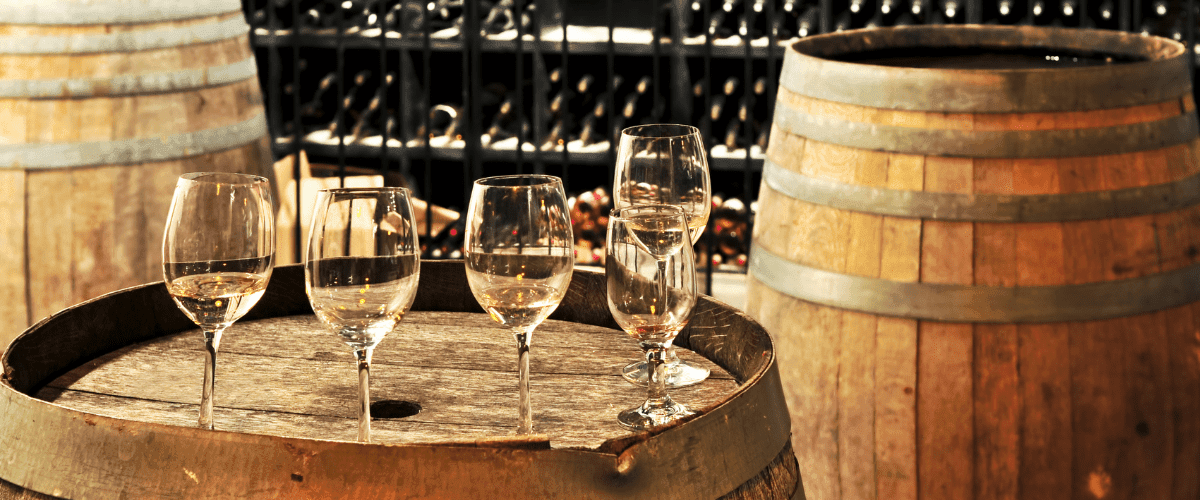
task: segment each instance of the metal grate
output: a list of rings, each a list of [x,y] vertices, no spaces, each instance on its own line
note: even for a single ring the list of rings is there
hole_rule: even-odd
[[[755,200],[784,46],[792,38],[846,29],[909,24],[981,23],[1050,25],[1135,31],[1174,38],[1194,48],[1195,0],[589,0],[244,0],[259,63],[276,155],[280,157],[303,151],[316,162],[330,164],[338,177],[357,167],[384,172],[404,181],[422,198],[444,207],[465,208],[473,179],[488,175],[529,172],[557,174],[576,198],[577,217],[596,219],[601,212],[595,190],[612,184],[614,157],[613,139],[625,125],[666,121],[697,125],[708,140],[714,192],[722,201],[700,246],[710,270],[742,270],[752,219],[749,200]],[[461,235],[452,225],[437,235],[427,223],[426,257],[451,257]],[[577,237],[602,246],[603,234],[583,228]]]

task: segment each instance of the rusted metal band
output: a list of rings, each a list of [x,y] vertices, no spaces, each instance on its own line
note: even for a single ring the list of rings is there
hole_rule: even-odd
[[[168,136],[109,141],[65,143],[30,143],[10,145],[0,145],[0,168],[43,169],[64,168],[165,161],[230,149],[258,140],[267,134],[265,114],[260,113],[247,120],[227,126]]]
[[[257,75],[256,60],[252,57],[231,64],[202,68],[175,71],[122,75],[104,78],[82,78],[27,80],[0,80],[0,98],[25,98],[34,99],[140,95],[192,90],[238,82],[253,78]]]
[[[25,0],[0,0],[0,12],[4,13],[2,21],[9,24],[50,25],[136,24],[187,19],[217,15],[232,12],[240,12],[242,7],[238,0],[127,0],[118,2],[106,1],[72,1],[44,2]]]
[[[773,123],[782,130],[817,141],[869,150],[950,157],[993,158],[1046,158],[1118,154],[1157,149],[1189,142],[1195,139],[1200,132],[1195,113],[1189,112],[1156,121],[1116,126],[1074,129],[980,131],[920,128],[853,122],[830,116],[811,115],[787,106],[781,101],[776,106]]]
[[[804,175],[777,165],[768,159],[763,164],[763,182],[773,190],[794,199],[837,209],[890,216],[936,220],[983,222],[1057,222],[1106,219],[1164,213],[1200,204],[1200,173],[1173,182],[1118,190],[1057,194],[1023,195],[993,194],[968,194],[899,190],[843,183]]]
[[[42,36],[16,35],[0,36],[0,54],[40,55],[63,54],[82,54],[112,52],[132,52],[194,45],[235,38],[249,33],[249,27],[241,16],[237,16],[221,21],[171,28],[163,28],[138,31],[117,32],[106,34],[84,34],[64,36]]]
[[[1038,27],[948,26],[916,26],[814,36],[796,42],[787,49],[779,83],[792,92],[819,99],[887,109],[950,112],[1045,112],[1107,109],[1162,102],[1190,95],[1191,84],[1184,45],[1167,39],[1113,31]],[[978,47],[1003,50],[1021,49],[1077,52],[1140,59],[1139,61],[1080,67],[982,70],[894,67],[833,60],[836,56],[861,54],[884,50],[916,51],[960,47]]]
[[[880,315],[951,322],[1004,323],[1082,321],[1123,317],[1162,310],[1200,300],[1200,263],[1177,270],[1131,279],[1073,285],[1009,287],[900,282],[838,273],[790,261],[753,242],[749,262],[749,274],[772,289],[795,298],[821,305]]]

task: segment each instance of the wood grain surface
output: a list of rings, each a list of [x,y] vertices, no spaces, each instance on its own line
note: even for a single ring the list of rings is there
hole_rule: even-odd
[[[0,319],[0,349],[31,324],[66,307],[111,291],[162,279],[160,241],[176,178],[185,171],[231,171],[273,176],[266,127],[237,126],[262,122],[264,110],[257,78],[251,73],[238,80],[215,82],[202,78],[174,88],[129,88],[128,81],[161,81],[165,72],[200,72],[240,63],[254,65],[247,34],[207,42],[185,39],[178,46],[83,53],[0,53],[0,87],[21,90],[0,92],[0,158],[6,202],[0,228],[5,256],[0,262],[0,296],[5,304]],[[79,37],[147,33],[174,27],[194,27],[202,34],[227,24],[243,22],[237,2],[221,1],[229,11],[212,15],[218,3],[200,1],[202,17],[174,20],[157,17],[198,11],[191,9],[133,13],[153,14],[159,22],[123,24],[86,24],[88,19],[75,19],[72,25],[11,24],[11,18],[0,19],[0,38],[31,41],[37,37]],[[86,82],[89,90],[77,96],[67,90],[47,97],[31,90],[46,85],[67,89],[67,81]],[[79,2],[47,2],[46,12],[71,10]],[[185,146],[176,147],[171,138],[191,138]],[[132,10],[109,1],[109,10]]]
[[[300,266],[278,266],[259,304],[227,332],[218,361],[216,432],[195,427],[201,360],[199,334],[168,297],[161,283],[131,288],[74,306],[39,323],[18,337],[3,355],[4,377],[0,387],[0,476],[0,499],[128,497],[145,498],[490,498],[503,491],[511,498],[631,498],[653,491],[659,498],[804,499],[797,466],[788,438],[790,426],[769,335],[744,314],[703,296],[677,340],[685,358],[708,365],[716,375],[700,385],[673,392],[697,414],[647,432],[629,433],[615,424],[616,411],[641,403],[645,393],[616,375],[619,367],[637,357],[636,343],[617,330],[606,305],[604,274],[576,269],[564,301],[534,337],[533,396],[536,436],[515,436],[514,339],[485,316],[468,290],[462,261],[424,262],[414,310],[376,351],[372,382],[374,402],[417,402],[423,411],[405,418],[376,409],[375,444],[354,443],[354,369],[348,348],[312,319]]]
[[[1194,498],[1200,487],[1200,423],[1192,417],[1200,403],[1200,295],[1190,283],[1104,295],[1130,305],[1183,290],[1179,298],[1105,315],[1106,306],[1088,299],[1077,316],[1056,316],[1072,307],[1065,302],[1008,305],[1004,296],[1061,289],[1073,298],[1078,287],[1119,285],[1200,269],[1200,205],[1195,198],[1169,205],[1130,196],[1131,210],[1099,211],[1075,218],[1066,202],[1034,218],[997,217],[998,200],[1028,209],[1039,200],[1085,200],[1090,205],[1186,180],[1200,169],[1199,141],[1192,129],[1169,141],[1130,142],[1106,151],[1078,150],[1089,129],[1195,120],[1192,93],[1170,69],[1186,62],[1171,41],[1072,31],[973,26],[830,34],[789,46],[760,196],[747,284],[747,312],[775,335],[786,397],[793,415],[793,444],[811,494],[827,499],[1059,499]],[[959,70],[855,63],[860,51],[879,54],[951,47],[985,51],[1017,47],[1036,38],[1067,49],[1077,41],[1142,55],[1137,63],[1101,65],[1076,73],[1048,70]],[[1081,95],[1062,78],[1081,78],[1087,71],[1091,80],[1127,84],[1124,74],[1140,73],[1163,92],[1116,98],[1109,92]],[[1047,141],[1037,154],[1009,154],[984,138],[1035,131],[1074,134],[1070,140]],[[1033,319],[1016,315],[949,316],[942,311],[1024,312],[1037,306],[1055,313]],[[925,138],[918,149],[883,132],[900,129]],[[815,133],[812,125],[851,124],[844,135]],[[988,292],[960,302],[949,301],[963,290]],[[965,138],[973,150],[945,138]]]
[[[381,444],[509,436],[516,428],[516,351],[511,332],[498,327],[485,313],[412,312],[375,350],[371,375],[372,400],[410,401],[421,405],[421,413],[407,418],[374,418],[373,438]],[[236,323],[225,332],[218,357],[215,427],[223,430],[305,438],[355,441],[357,429],[357,374],[350,348],[309,314]],[[549,320],[532,335],[532,397],[535,432],[549,436],[552,447],[594,448],[604,441],[629,434],[616,423],[616,413],[645,401],[645,391],[619,377],[619,369],[642,354],[636,342],[618,330]],[[185,426],[195,425],[203,364],[203,341],[197,329],[124,348],[90,362],[53,381],[37,394],[40,398],[82,411],[129,420]],[[727,398],[737,384],[718,366],[684,348],[679,356],[712,369],[714,374],[706,383],[672,391],[673,398],[701,411]]]

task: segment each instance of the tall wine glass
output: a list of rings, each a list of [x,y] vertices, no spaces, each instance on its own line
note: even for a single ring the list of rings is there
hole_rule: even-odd
[[[573,271],[573,237],[565,193],[560,178],[544,175],[520,175],[484,178],[475,181],[469,204],[465,236],[466,272],[472,293],[494,321],[512,330],[517,343],[519,408],[517,434],[532,433],[532,413],[529,395],[529,346],[532,333],[557,307],[566,293]]]
[[[617,154],[613,192],[614,208],[646,204],[667,204],[679,206],[685,214],[693,245],[698,241],[706,226],[711,210],[711,192],[709,172],[703,140],[698,129],[692,126],[669,124],[652,124],[625,128],[621,134]],[[668,370],[667,385],[676,388],[698,383],[709,377],[709,370],[679,359],[673,347],[667,350]],[[646,362],[635,362],[623,367],[622,375],[632,383],[647,384],[648,372]]]
[[[369,373],[373,348],[392,330],[408,311],[415,297],[419,278],[420,252],[409,191],[404,188],[344,188],[318,191],[311,225],[305,262],[306,292],[318,319],[353,349],[357,362],[359,378],[359,417],[358,442],[370,442],[370,410]]]
[[[606,273],[608,306],[619,326],[639,343],[646,354],[649,376],[646,402],[637,407],[620,412],[618,420],[622,426],[634,430],[641,430],[662,424],[691,413],[686,407],[672,400],[667,393],[666,353],[677,335],[687,323],[696,300],[695,264],[685,214],[675,205],[641,205],[613,210],[609,220],[606,244]]]
[[[269,181],[262,177],[242,174],[201,172],[182,175],[177,182],[166,223],[163,242],[164,277],[168,291],[177,305],[204,332],[206,364],[200,402],[199,427],[213,429],[213,402],[216,356],[223,331],[249,311],[263,295],[272,272],[275,246],[275,229]]]

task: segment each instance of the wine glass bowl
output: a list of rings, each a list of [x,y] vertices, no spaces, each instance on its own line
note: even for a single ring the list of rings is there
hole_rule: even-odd
[[[613,192],[614,208],[648,204],[670,204],[680,206],[687,218],[693,244],[698,241],[705,228],[711,209],[711,187],[704,143],[698,129],[692,126],[669,124],[653,124],[630,127],[622,131],[618,148]]]
[[[540,175],[518,175],[482,178],[474,182],[468,210],[465,237],[465,268],[470,288],[475,298],[494,321],[513,332],[518,348],[518,434],[532,433],[532,412],[529,397],[529,344],[532,333],[557,307],[566,293],[573,271],[573,234],[564,189],[558,177]]]
[[[667,379],[666,352],[687,322],[697,299],[694,263],[687,227],[686,217],[676,205],[645,205],[616,209],[610,214],[606,247],[606,275],[608,307],[618,325],[641,346],[646,354],[649,378],[647,382],[648,400],[638,407],[623,411],[617,417],[621,425],[632,430],[642,430],[665,423],[691,413],[686,407],[673,401],[667,394]]]
[[[415,300],[420,270],[420,252],[409,191],[403,188],[345,188],[318,191],[305,262],[306,293],[319,321],[339,336],[355,353],[359,371],[359,442],[370,442],[370,418],[369,373],[372,350],[402,319]]]
[[[692,126],[671,124],[652,124],[630,127],[622,130],[618,146],[612,199],[615,209],[637,205],[665,204],[678,206],[685,215],[692,245],[697,242],[706,228],[711,210],[711,187],[704,142],[698,129]],[[676,388],[696,384],[706,379],[710,373],[708,369],[688,363],[678,358],[673,348],[668,350],[668,386]],[[647,365],[643,362],[633,362],[622,369],[622,376],[635,384],[646,384],[648,377]]]
[[[204,332],[206,357],[204,381],[201,392],[199,426],[213,429],[213,400],[216,356],[223,331],[247,313],[263,295],[273,269],[275,242],[275,228],[269,180],[259,176],[230,173],[199,172],[180,175],[171,203],[163,236],[163,266],[166,288],[178,307]]]

